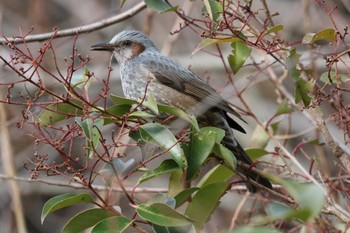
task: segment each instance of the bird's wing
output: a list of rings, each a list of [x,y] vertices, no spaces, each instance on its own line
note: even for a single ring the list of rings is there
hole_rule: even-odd
[[[228,104],[213,88],[203,81],[197,77],[190,71],[182,66],[176,63],[170,59],[166,57],[162,56],[163,57],[149,57],[143,61],[142,60],[143,67],[148,69],[152,74],[159,82],[185,94],[188,95],[201,102],[202,101],[206,103],[211,107],[215,107],[234,115],[240,119],[245,122],[237,112],[231,108]]]

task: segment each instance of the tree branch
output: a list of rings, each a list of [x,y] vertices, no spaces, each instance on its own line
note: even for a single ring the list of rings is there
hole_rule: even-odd
[[[18,37],[7,38],[2,34],[3,38],[0,38],[0,44],[12,43],[17,44],[33,42],[38,42],[46,40],[53,36],[56,38],[74,36],[78,33],[87,33],[107,27],[125,20],[126,19],[130,18],[146,8],[146,5],[143,1],[130,9],[122,13],[100,21],[86,25],[57,31],[46,33],[33,35],[29,35],[24,38]]]

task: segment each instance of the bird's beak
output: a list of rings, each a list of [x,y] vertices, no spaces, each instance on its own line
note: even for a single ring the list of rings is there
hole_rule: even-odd
[[[96,44],[92,46],[91,45],[91,50],[98,51],[114,51],[115,47],[115,46],[109,43],[100,43]]]

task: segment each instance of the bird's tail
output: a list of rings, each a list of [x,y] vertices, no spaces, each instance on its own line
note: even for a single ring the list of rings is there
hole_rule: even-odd
[[[237,160],[241,161],[248,165],[253,165],[253,162],[242,147],[237,141],[234,136],[232,128],[239,130],[244,132],[243,128],[238,125],[235,121],[230,118],[225,112],[219,110],[217,111],[208,111],[205,115],[204,124],[209,125],[215,126],[224,130],[225,130],[225,136],[222,141],[222,144],[227,148],[232,151]],[[268,188],[272,189],[271,183],[265,178],[257,174],[253,171],[248,168],[243,168],[242,166],[238,166],[237,171],[243,174],[249,179],[251,179],[264,186]],[[250,192],[254,193],[258,190],[254,185],[248,182],[247,187]],[[203,123],[203,118],[198,121]],[[233,122],[235,124],[229,124]]]

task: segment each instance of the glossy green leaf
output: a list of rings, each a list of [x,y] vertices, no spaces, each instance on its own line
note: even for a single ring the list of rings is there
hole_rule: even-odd
[[[120,122],[120,119],[111,119],[112,116],[119,117],[120,117],[129,112],[131,108],[131,105],[127,105],[123,104],[124,105],[115,105],[108,108],[107,109],[108,114],[103,114],[104,124],[107,125],[116,122]]]
[[[273,33],[275,33],[279,31],[284,30],[284,26],[280,24],[276,25],[267,30],[266,35]]]
[[[206,126],[208,127],[204,127],[200,128],[200,132],[204,134],[208,134],[212,132],[215,132],[216,134],[216,143],[220,143],[224,137],[225,135],[225,130],[215,127],[214,127]]]
[[[144,106],[151,110],[151,111],[157,115],[159,114],[157,103],[152,93],[150,93],[148,97],[142,104]]]
[[[176,200],[172,197],[171,197],[164,193],[158,193],[153,196],[152,197],[147,203],[148,206],[155,203],[160,203],[165,204],[169,206],[174,209],[176,205]]]
[[[302,100],[304,104],[307,108],[311,102],[311,95],[314,85],[309,81],[307,81],[300,77],[295,84],[295,102],[298,103]]]
[[[175,170],[178,170],[179,168],[178,164],[173,160],[164,160],[158,167],[152,170],[147,171],[138,181],[138,184],[140,184],[155,177],[159,176],[163,174],[168,173]]]
[[[244,43],[240,42],[233,42],[231,45],[232,49],[233,48],[232,52],[228,57],[228,61],[230,65],[231,69],[234,74],[236,74],[242,66],[251,53],[252,52],[252,48],[251,48]]]
[[[209,184],[197,191],[193,198],[191,203],[188,206],[185,213],[190,219],[194,220],[194,226],[198,232],[203,226],[210,218],[211,215],[217,207],[219,203],[220,198],[224,195],[226,191],[229,187],[229,184],[225,182],[215,183]]]
[[[161,112],[169,114],[167,115],[172,115],[178,117],[187,121],[192,124],[192,126],[198,129],[199,129],[198,124],[196,124],[196,121],[193,121],[192,117],[186,113],[181,109],[177,108],[173,106],[164,105],[158,104],[158,110]]]
[[[80,101],[72,99],[72,100],[68,101],[71,103],[60,103],[52,104],[48,105],[46,109],[45,109],[40,113],[38,118],[39,122],[42,126],[49,126],[53,124],[68,118],[68,117],[77,115],[78,114],[83,114],[81,107],[84,105]]]
[[[103,118],[98,117],[94,119],[90,118],[87,118],[83,120],[79,117],[76,117],[75,120],[83,130],[84,133],[86,137],[87,148],[86,146],[88,156],[90,159],[93,154],[93,150],[92,147],[96,149],[99,142],[100,136],[101,138],[100,132],[102,132],[102,128],[104,124],[104,122]],[[92,113],[91,117],[98,116],[98,114],[96,113]]]
[[[140,205],[136,207],[136,211],[140,217],[154,224],[161,226],[182,226],[191,224],[191,220],[187,217],[178,212],[169,206],[165,204],[159,203],[153,203],[155,204],[147,205]]]
[[[200,189],[197,187],[191,187],[193,188],[189,188],[184,190],[177,194],[174,198],[176,200],[176,204],[175,208],[177,208],[183,204],[183,203],[187,201],[189,197],[191,197],[192,194],[198,190]]]
[[[148,7],[155,10],[159,13],[163,13],[172,11],[176,11],[178,7],[176,6],[174,7],[170,5],[170,4],[163,0],[145,0],[145,2],[147,6]]]
[[[217,134],[215,131],[203,129],[199,129],[201,130],[197,133],[192,133],[190,142],[187,148],[186,149],[186,156],[188,165],[187,170],[187,175],[186,179],[189,180],[193,179],[197,174],[200,168],[204,163],[212,151],[214,146],[216,142]]]
[[[62,233],[79,233],[93,226],[102,220],[105,219],[117,216],[113,212],[103,209],[97,208],[93,208],[95,209],[91,209],[83,211],[79,213],[69,220],[67,224],[63,227]]]
[[[44,219],[51,213],[63,208],[73,205],[81,203],[93,203],[93,197],[89,194],[83,193],[81,194],[64,194],[56,196],[48,200],[45,204],[42,210],[41,217],[41,223],[43,223]]]
[[[223,159],[224,162],[231,168],[236,169],[237,165],[237,160],[233,153],[228,149],[222,145],[220,144],[215,144],[213,151],[219,158]]]
[[[250,148],[245,150],[247,154],[253,161],[258,159],[268,154],[269,154],[269,152],[263,149],[259,148]]]
[[[130,114],[128,116],[129,119],[138,118],[147,119],[153,118],[157,117],[153,114],[147,113],[149,112],[141,111],[135,111]]]
[[[288,105],[288,101],[287,100],[283,100],[279,105],[276,111],[275,115],[279,115],[291,113],[293,112],[293,109]]]
[[[140,140],[160,146],[163,150],[170,154],[182,170],[184,170],[186,163],[184,155],[181,147],[174,135],[170,131],[170,130],[163,126],[157,123],[147,123],[147,124],[140,126],[138,132],[129,135],[135,140]]]
[[[313,44],[318,41],[322,40],[335,41],[336,37],[336,31],[333,29],[324,29],[316,33],[309,33],[305,35],[302,41],[303,44]]]
[[[200,181],[198,184],[198,187],[202,188],[203,187],[210,184],[220,182],[226,181],[231,178],[234,174],[234,172],[230,169],[223,165],[219,164],[217,165],[205,174],[205,175]]]
[[[119,105],[132,105],[139,104],[139,102],[134,100],[129,99],[121,97],[111,94],[110,96],[112,101],[116,104]]]
[[[132,223],[132,220],[129,219],[121,216],[114,216],[116,217],[111,217],[104,219],[100,221],[95,225],[91,231],[91,233],[121,233],[125,231]]]
[[[327,72],[329,71],[325,72],[320,76],[320,80],[325,83],[329,83],[331,81],[335,83],[340,83],[345,82],[349,80],[349,77],[346,75],[342,74],[338,74],[336,73],[338,72],[334,71]]]

